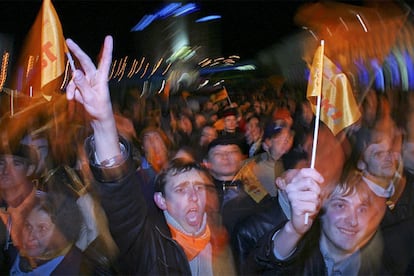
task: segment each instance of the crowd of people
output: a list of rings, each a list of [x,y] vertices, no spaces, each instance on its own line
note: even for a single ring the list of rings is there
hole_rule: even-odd
[[[265,100],[257,95],[221,105],[208,100],[194,108],[184,103],[166,108],[165,102],[155,102],[150,114],[148,107],[135,103],[128,112],[112,101],[108,76],[112,60],[113,37],[107,36],[97,66],[73,40],[67,39],[67,45],[79,64],[66,88],[66,106],[75,105],[79,114],[86,114],[82,120],[67,122],[76,134],[62,131],[62,125],[53,125],[57,120],[32,119],[32,125],[18,123],[19,118],[3,118],[1,125],[0,164],[0,244],[3,249],[0,255],[0,273],[15,275],[253,275],[269,274],[292,275],[414,275],[414,153],[411,149],[414,138],[411,127],[413,110],[407,109],[405,120],[394,117],[393,110],[398,103],[371,89],[362,101],[360,121],[334,136],[327,126],[320,122],[315,167],[310,167],[315,119],[308,101],[303,97],[275,94]],[[406,93],[406,103],[414,99]]]

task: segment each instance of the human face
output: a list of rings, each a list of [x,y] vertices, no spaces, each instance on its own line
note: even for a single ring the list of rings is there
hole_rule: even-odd
[[[153,132],[149,132],[144,135],[143,140],[143,148],[145,155],[145,156],[149,163],[153,165],[156,168],[162,168],[168,160],[168,154],[167,147],[164,142],[160,135],[156,132],[155,131]]]
[[[209,150],[207,165],[211,173],[216,179],[223,180],[231,180],[240,169],[243,157],[240,148],[236,145],[230,144],[228,145],[218,145],[213,148]]]
[[[393,177],[397,169],[397,159],[395,155],[392,151],[391,141],[385,139],[385,140],[380,143],[376,144],[371,144],[367,149],[364,155],[364,159],[367,166],[367,171],[371,174],[375,176],[384,178],[389,179]]]
[[[207,146],[210,142],[216,138],[217,138],[217,131],[215,128],[208,126],[203,128],[200,139],[200,145],[203,146]]]
[[[195,117],[195,125],[197,129],[199,129],[203,127],[207,122],[207,120],[205,116],[201,114],[196,114]]]
[[[187,116],[181,116],[179,120],[178,121],[178,126],[184,133],[191,134],[192,132],[192,124],[190,120]]]
[[[168,176],[163,196],[161,193],[156,193],[155,200],[160,208],[167,211],[183,228],[187,233],[195,233],[200,230],[203,220],[206,204],[206,185],[213,185],[209,179],[202,173],[192,168],[192,170]]]
[[[230,116],[226,116],[223,121],[224,121],[224,129],[228,132],[235,132],[238,124],[236,116],[232,115],[228,115]]]
[[[34,166],[28,164],[28,161],[25,159],[17,156],[11,155],[0,155],[0,190],[4,190],[17,187],[26,183],[29,175],[30,176],[34,169]]]
[[[50,215],[43,210],[38,208],[34,208],[29,214],[26,219],[23,227],[22,234],[23,247],[25,254],[30,257],[39,257],[43,256],[48,255],[48,253],[54,252],[62,248],[61,244],[66,240],[51,220]]]
[[[385,212],[386,204],[385,205],[386,198],[377,197],[367,186],[366,190],[367,196],[361,197],[356,193],[346,196],[338,195],[333,195],[325,202],[325,213],[321,216],[322,228],[322,233],[321,242],[324,242],[328,250],[332,253],[332,257],[340,259],[354,252],[364,246],[372,237],[376,231]],[[366,185],[364,181],[360,181],[358,185]]]
[[[261,105],[259,101],[254,101],[254,102],[253,106],[256,113],[259,114],[261,113]]]
[[[246,126],[246,130],[245,134],[247,141],[249,144],[253,143],[259,139],[261,135],[261,130],[259,126],[259,120],[256,118],[251,118],[247,124]]]
[[[275,160],[278,160],[281,156],[289,151],[293,144],[293,135],[289,128],[283,128],[279,134],[272,137],[271,140],[270,148],[270,152],[272,156]]]

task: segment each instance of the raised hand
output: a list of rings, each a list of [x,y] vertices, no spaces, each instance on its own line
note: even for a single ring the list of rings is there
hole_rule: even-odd
[[[97,68],[88,55],[71,39],[67,39],[67,45],[69,49],[79,61],[81,68],[73,72],[73,77],[67,86],[66,93],[68,100],[75,100],[83,105],[85,109],[91,117],[91,125],[94,131],[96,153],[100,161],[112,158],[120,154],[119,143],[114,116],[113,115],[108,83],[108,76],[112,60],[113,40],[111,36],[106,36],[98,66]]]
[[[78,60],[82,68],[73,72],[73,77],[67,86],[66,91],[67,99],[70,100],[74,99],[83,105],[86,111],[95,119],[105,118],[106,113],[108,113],[108,108],[110,108],[110,114],[112,114],[108,84],[108,76],[112,59],[113,40],[111,36],[106,36],[101,56],[98,67],[95,67],[95,65],[90,58],[75,42],[70,39],[67,39],[67,45],[70,50]]]
[[[298,234],[304,234],[311,226],[314,218],[318,213],[322,203],[321,200],[321,191],[319,183],[323,183],[324,179],[315,169],[306,168],[300,170],[297,174],[292,177],[290,183],[287,183],[285,190],[289,199],[292,211],[292,215],[291,222],[294,229]],[[306,225],[305,221],[306,212],[309,214],[309,220]]]

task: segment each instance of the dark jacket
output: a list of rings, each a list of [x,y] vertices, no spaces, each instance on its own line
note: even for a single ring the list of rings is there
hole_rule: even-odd
[[[259,211],[239,222],[234,228],[234,230],[231,236],[231,243],[237,269],[239,275],[250,275],[255,273],[249,270],[248,259],[252,257],[251,254],[256,246],[258,241],[268,232],[283,222],[288,220],[279,203],[277,197],[265,197],[259,204],[261,207]]]
[[[396,275],[414,275],[414,175],[407,171],[405,171],[406,183],[400,198],[393,209],[388,208],[382,221],[380,226],[384,237],[384,265]]]
[[[305,235],[299,243],[295,251],[290,257],[283,261],[276,258],[273,253],[273,242],[272,238],[275,233],[284,226],[285,222],[267,233],[259,243],[254,253],[254,263],[249,263],[255,267],[251,267],[257,274],[270,275],[328,275],[325,265],[325,261],[319,248],[319,243],[321,230],[319,221],[315,221],[310,230]],[[358,275],[391,275],[384,267],[381,261],[382,255],[382,250],[381,235],[377,232],[374,236],[361,250],[361,260]]]
[[[102,205],[107,215],[111,233],[120,250],[119,261],[119,270],[121,274],[136,275],[191,275],[190,267],[183,249],[172,237],[164,216],[160,209],[154,214],[148,215],[146,202],[140,190],[139,179],[132,164],[129,153],[127,160],[117,167],[103,168],[95,164],[91,158],[91,168],[97,181],[96,185],[100,195]],[[216,232],[211,228],[212,237],[211,242],[213,250],[213,256],[218,256],[217,262],[213,262],[213,272],[224,275],[229,271],[218,271],[214,269],[224,269],[229,266],[219,265],[215,266],[219,261],[232,262],[231,258],[220,256],[225,255],[226,250],[218,252],[219,242],[223,238],[214,236]],[[92,158],[93,148],[89,147],[87,142],[87,151]]]
[[[72,246],[68,252],[67,252],[62,260],[53,270],[50,275],[91,275],[91,271],[82,266],[82,253],[76,246]],[[24,272],[28,273],[32,272],[31,267],[28,260],[20,256],[20,257],[16,258],[16,263],[15,265],[16,269],[20,269],[20,272]],[[42,266],[51,269],[52,260],[57,259],[55,258],[50,260],[43,263]],[[21,274],[14,270],[13,274],[16,273]],[[39,274],[41,272],[37,271],[35,273]]]

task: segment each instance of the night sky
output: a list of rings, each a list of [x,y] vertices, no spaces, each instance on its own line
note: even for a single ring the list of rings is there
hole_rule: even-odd
[[[221,28],[221,48],[224,55],[238,54],[243,58],[253,57],[257,52],[274,44],[299,28],[293,23],[293,17],[298,7],[306,1],[221,1],[203,1],[199,2],[201,9],[200,13],[206,14],[218,14],[222,15]],[[152,13],[164,4],[160,1],[84,1],[52,0],[62,24],[65,36],[72,38],[76,41],[92,56],[96,56],[105,35],[110,34],[114,36],[115,42],[115,55],[123,55],[134,51],[134,45],[130,29],[137,24],[144,14]],[[1,16],[0,33],[5,33],[13,35],[17,50],[34,21],[41,5],[41,0],[21,1],[2,1],[0,3]]]

